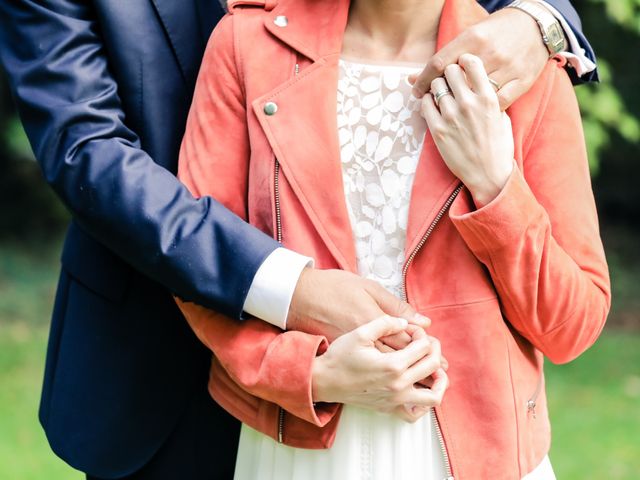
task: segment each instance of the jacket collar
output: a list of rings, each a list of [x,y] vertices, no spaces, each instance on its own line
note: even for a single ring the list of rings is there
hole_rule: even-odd
[[[286,177],[310,219],[341,268],[354,272],[357,270],[355,248],[352,232],[344,197],[336,119],[336,102],[339,60],[350,0],[281,0],[265,19],[265,27],[273,35],[299,53],[309,58],[313,63],[299,74],[253,102],[253,107]],[[429,132],[427,132],[414,183],[409,212],[406,251],[411,253],[443,204],[459,182],[445,165]],[[473,0],[446,0],[441,16],[437,40],[438,50],[470,25],[484,18],[488,14]],[[267,116],[263,111],[265,102],[277,102],[278,109],[277,115]],[[274,20],[279,16],[287,16],[287,27],[280,27]]]

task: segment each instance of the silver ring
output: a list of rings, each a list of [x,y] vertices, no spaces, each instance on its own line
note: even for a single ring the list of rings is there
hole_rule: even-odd
[[[493,78],[488,77],[488,79],[489,81],[496,91],[496,92],[500,90],[501,87],[499,83],[492,79]]]
[[[452,93],[450,89],[446,88],[435,93],[434,96],[434,101],[437,107],[438,106],[441,99],[442,98],[447,95],[451,95]]]

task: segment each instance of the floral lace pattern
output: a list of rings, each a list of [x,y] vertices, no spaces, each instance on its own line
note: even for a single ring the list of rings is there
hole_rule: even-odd
[[[418,72],[418,68],[393,65],[380,65],[362,64],[340,59],[337,101],[337,119],[345,196],[355,240],[359,274],[376,281],[395,294],[400,295],[409,204],[413,181],[426,130],[426,123],[419,112],[421,102],[411,94],[411,85],[405,80],[410,73]]]

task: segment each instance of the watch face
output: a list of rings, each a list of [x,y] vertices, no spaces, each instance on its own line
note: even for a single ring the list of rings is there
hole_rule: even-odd
[[[564,35],[559,25],[553,23],[548,29],[546,33],[548,38],[548,45],[551,50],[555,53],[559,53],[565,49],[565,44]]]

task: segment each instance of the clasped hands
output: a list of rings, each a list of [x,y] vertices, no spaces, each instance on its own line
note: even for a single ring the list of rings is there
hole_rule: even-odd
[[[288,328],[326,336],[332,342],[326,352],[316,358],[312,368],[313,401],[343,403],[394,414],[409,422],[415,421],[441,402],[448,384],[446,361],[442,355],[439,341],[425,333],[431,321],[416,312],[410,305],[394,296],[377,283],[344,271],[307,268],[303,271],[294,293],[287,322]]]

